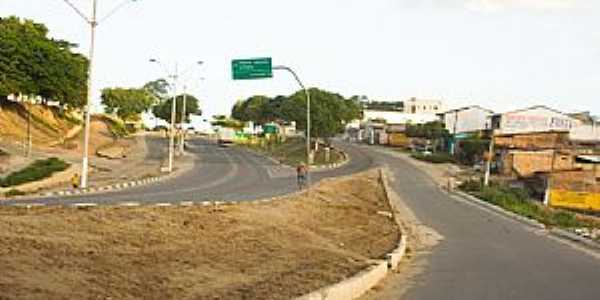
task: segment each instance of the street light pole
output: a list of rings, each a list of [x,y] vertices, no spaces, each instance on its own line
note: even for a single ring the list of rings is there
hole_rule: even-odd
[[[68,5],[81,17],[90,25],[90,39],[89,60],[87,84],[87,92],[86,103],[84,107],[84,147],[82,156],[82,170],[80,186],[82,188],[87,188],[88,184],[89,154],[90,125],[91,115],[92,91],[93,78],[94,54],[95,47],[96,29],[99,24],[97,17],[97,10],[98,0],[92,0],[92,15],[90,19],[69,0],[62,0]],[[114,14],[128,3],[138,1],[136,0],[124,0],[121,4],[117,6],[101,19],[103,21],[105,20]]]
[[[175,72],[173,76],[173,95],[171,111],[170,137],[169,144],[168,172],[171,173],[173,170],[174,150],[175,128],[176,111],[177,91],[178,70],[178,66],[176,63],[175,68]]]
[[[92,92],[93,90],[92,85],[93,65],[95,45],[96,29],[98,24],[97,21],[97,0],[93,0],[92,18],[89,23],[90,24],[91,36],[90,47],[89,51],[88,84],[87,99],[84,111],[85,116],[84,135],[84,144],[82,164],[82,171],[80,184],[81,188],[87,188],[88,184],[89,154],[90,122],[91,124],[91,112]]]
[[[150,59],[150,62],[159,64],[162,67],[169,77],[173,79],[172,87],[173,93],[171,112],[170,137],[169,141],[168,162],[168,171],[170,174],[173,170],[174,153],[175,143],[175,128],[176,116],[177,86],[179,78],[184,75],[191,70],[191,67],[183,73],[179,75],[178,65],[176,62],[174,73],[171,75],[169,70],[165,66],[162,62],[156,59]],[[182,112],[182,120],[180,123],[183,129],[183,118],[186,112],[185,110],[186,92],[187,87],[184,83],[184,93],[183,98],[184,100]],[[203,64],[202,60],[195,63],[198,64]],[[184,141],[181,137],[182,146]],[[183,153],[183,150],[180,151]]]

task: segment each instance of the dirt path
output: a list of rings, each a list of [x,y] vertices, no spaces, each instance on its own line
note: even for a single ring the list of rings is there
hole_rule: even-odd
[[[370,171],[350,177],[325,181],[313,190],[311,199],[297,196],[271,203],[246,203],[233,206],[205,207],[152,207],[130,208],[106,207],[89,209],[59,208],[35,208],[28,210],[13,208],[0,208],[0,299],[276,299],[290,299],[353,275],[394,248],[398,241],[399,230],[392,220],[378,212],[391,210],[386,200],[376,171]]]

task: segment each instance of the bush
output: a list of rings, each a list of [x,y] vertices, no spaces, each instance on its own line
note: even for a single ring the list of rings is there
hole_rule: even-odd
[[[450,155],[445,153],[436,153],[428,155],[423,154],[419,153],[414,153],[410,156],[412,157],[419,160],[424,161],[431,163],[437,164],[450,163],[454,163],[455,159]]]
[[[477,196],[481,199],[485,201],[501,207],[507,210],[531,219],[534,219],[543,224],[550,226],[556,226],[565,228],[584,227],[588,225],[578,219],[576,214],[568,211],[551,209],[529,200],[530,196],[527,190],[498,185],[492,185],[489,187],[483,187],[478,181],[467,181],[459,186],[459,188]]]
[[[5,197],[9,197],[22,196],[26,194],[26,193],[17,189],[11,189],[5,193]]]
[[[484,154],[487,150],[488,152],[490,140],[487,140],[476,137],[476,138],[465,139],[460,141],[460,151],[458,151],[458,158],[461,163],[471,165],[476,163],[483,159]]]
[[[108,124],[109,124],[109,129],[111,133],[114,136],[118,138],[123,138],[128,136],[130,132],[129,132],[124,124],[117,121],[111,120],[110,120]]]
[[[482,182],[478,180],[471,180],[471,179],[461,183],[458,187],[459,189],[469,193],[473,192],[477,192],[481,191],[482,187]]]
[[[5,178],[0,180],[0,187],[7,187],[14,186],[30,182],[37,181],[49,177],[54,173],[66,170],[70,165],[67,163],[57,158],[53,157],[45,160],[38,160],[33,163],[29,166],[19,171],[10,174]]]

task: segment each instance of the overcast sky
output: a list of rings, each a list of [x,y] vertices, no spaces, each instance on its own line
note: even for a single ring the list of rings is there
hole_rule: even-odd
[[[349,96],[356,94],[379,100],[404,100],[411,97],[441,98],[451,107],[475,103],[500,112],[541,103],[567,112],[589,110],[600,115],[600,0],[354,0],[220,0],[216,1],[168,0],[138,0],[99,25],[96,60],[95,89],[112,86],[142,86],[145,82],[164,76],[164,72],[159,66],[149,63],[147,59],[156,57],[172,67],[177,61],[184,70],[198,60],[206,61],[203,66],[192,68],[188,76],[190,89],[201,99],[208,114],[227,113],[236,100],[256,94],[291,94],[298,87],[288,74],[278,72],[273,79],[256,81],[231,81],[231,58],[272,56],[275,63],[293,66],[307,85],[323,88]],[[83,21],[61,0],[0,0],[0,16],[16,15],[45,23],[54,37],[79,43],[81,52],[88,53],[89,32]],[[101,16],[121,2],[116,0],[99,0]],[[92,0],[71,0],[83,10],[89,13]]]

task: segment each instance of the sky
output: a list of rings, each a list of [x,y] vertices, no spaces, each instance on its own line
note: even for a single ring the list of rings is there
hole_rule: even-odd
[[[546,105],[566,112],[589,111],[600,116],[600,0],[276,0],[139,0],[125,6],[115,14],[102,21],[98,27],[94,79],[94,102],[98,103],[99,89],[106,87],[138,87],[149,81],[166,76],[168,70],[149,62],[150,58],[160,59],[171,74],[177,63],[191,93],[199,97],[205,115],[228,114],[235,101],[254,95],[288,95],[299,89],[290,74],[276,70],[272,79],[234,82],[231,78],[231,59],[272,56],[274,64],[292,67],[307,86],[323,88],[346,96],[365,95],[374,100],[405,100],[411,97],[443,100],[448,108],[476,104],[501,112],[536,105]],[[0,17],[14,15],[46,24],[52,37],[78,43],[78,50],[87,55],[89,44],[89,26],[62,0],[0,0]],[[105,15],[124,0],[99,0],[99,16]],[[92,0],[70,0],[82,10],[90,15]],[[198,66],[193,63],[200,60],[205,64]]]

